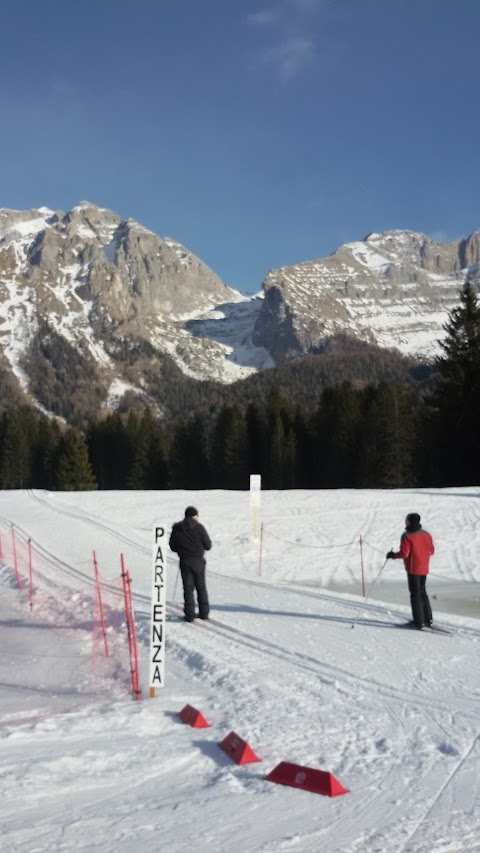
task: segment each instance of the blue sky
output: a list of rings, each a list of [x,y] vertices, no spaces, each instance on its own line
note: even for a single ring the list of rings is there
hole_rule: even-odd
[[[245,292],[256,292],[269,269],[326,255],[345,242],[361,239],[369,232],[408,227],[445,241],[467,236],[480,226],[479,204],[480,66],[478,55],[480,0],[168,0],[1,0],[0,111],[0,207],[20,209],[43,206],[67,210],[83,199],[112,209],[125,218],[132,217],[160,235],[174,237],[209,264],[225,282]]]

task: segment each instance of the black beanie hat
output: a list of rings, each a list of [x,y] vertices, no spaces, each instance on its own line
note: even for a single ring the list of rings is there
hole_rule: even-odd
[[[417,513],[411,513],[407,514],[406,519],[411,523],[416,524],[420,524],[420,515]]]
[[[185,511],[185,517],[193,517],[198,515],[198,510],[193,506],[188,506]]]

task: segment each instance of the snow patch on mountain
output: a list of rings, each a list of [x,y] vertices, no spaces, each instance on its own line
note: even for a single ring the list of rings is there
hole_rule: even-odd
[[[129,391],[134,393],[138,393],[138,389],[131,384],[116,378],[114,379],[110,385],[104,407],[106,408],[117,409],[124,394]]]
[[[35,325],[35,315],[33,301],[25,297],[24,288],[18,286],[17,281],[13,280],[8,282],[0,282],[0,286],[7,291],[7,296],[0,300],[0,344],[12,368],[12,371],[19,381],[23,390],[28,393],[28,376],[20,364],[21,359],[30,340],[31,330]]]
[[[367,267],[374,270],[383,271],[389,266],[390,261],[379,253],[375,251],[368,245],[365,243],[354,242],[356,243],[347,244],[345,248],[350,249],[355,260],[363,266]]]

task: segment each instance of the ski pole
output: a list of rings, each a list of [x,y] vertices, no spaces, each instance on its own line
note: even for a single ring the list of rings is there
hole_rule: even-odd
[[[377,581],[386,565],[388,558],[387,558],[382,566],[369,591],[363,602],[351,627],[353,629],[360,616],[364,609],[367,601],[370,595],[374,588]]]
[[[178,566],[178,570],[175,583],[173,595],[173,600],[175,603],[176,595],[176,591],[178,580],[178,578],[180,573],[180,569]]]

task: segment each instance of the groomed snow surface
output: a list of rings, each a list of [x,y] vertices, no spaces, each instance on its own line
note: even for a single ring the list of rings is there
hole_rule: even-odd
[[[52,853],[56,851],[246,853],[349,851],[356,853],[444,853],[480,851],[480,488],[406,491],[303,491],[262,493],[262,508],[254,518],[247,492],[0,493],[0,530],[8,537],[11,525],[44,556],[34,567],[33,613],[4,560],[0,565],[0,832],[2,853]],[[196,505],[214,543],[207,562],[212,624],[186,623],[174,615],[166,624],[166,686],[151,700],[148,689],[148,654],[153,525],[179,521],[188,503]],[[111,659],[102,661],[99,649],[91,656],[93,549],[103,578],[119,578],[121,552],[132,575],[140,650],[142,701],[132,699],[124,650],[110,627]],[[428,586],[437,623],[451,629],[451,634],[413,631],[399,627],[411,616],[402,562],[385,560],[385,551],[397,546],[406,512],[419,512],[436,545]],[[350,793],[332,798],[266,781],[264,777],[282,760],[330,772]],[[248,743],[261,762],[237,766],[217,744],[233,731]],[[176,557],[168,558],[167,598],[171,605],[182,600]],[[212,725],[197,730],[179,721],[178,712],[191,703]],[[366,603],[363,607],[360,538],[362,535]],[[264,522],[261,562],[259,531]]]

